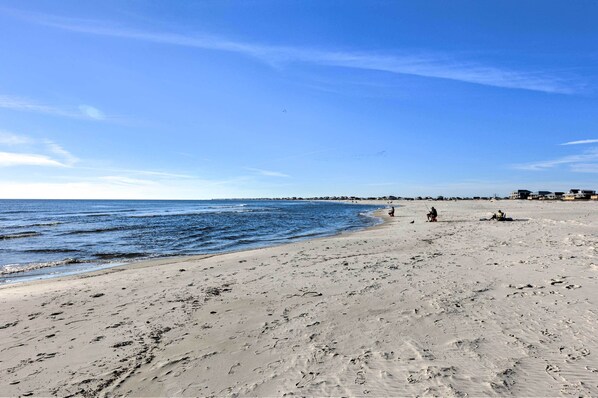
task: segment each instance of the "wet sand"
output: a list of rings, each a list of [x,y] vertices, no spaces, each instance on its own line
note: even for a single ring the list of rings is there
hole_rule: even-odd
[[[268,248],[213,256],[169,258],[59,279],[0,287],[0,391],[7,396],[22,395],[245,396],[320,395],[377,396],[418,395],[456,396],[505,395],[527,396],[598,395],[598,203],[508,201],[418,202],[403,202],[385,224],[368,230]],[[500,208],[515,222],[478,221]],[[438,223],[425,223],[426,204],[439,210]]]

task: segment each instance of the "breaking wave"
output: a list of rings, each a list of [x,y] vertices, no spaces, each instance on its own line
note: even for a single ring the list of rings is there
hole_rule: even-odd
[[[54,267],[63,265],[78,264],[85,262],[76,258],[68,258],[63,260],[55,261],[45,262],[26,264],[10,264],[0,267],[0,274],[1,276],[27,272],[33,271],[38,269]]]
[[[21,232],[10,234],[0,235],[0,240],[16,239],[32,237],[41,235],[42,234],[36,231],[24,231],[26,232]]]
[[[79,230],[69,231],[64,233],[63,235],[72,235],[87,234],[100,233],[111,232],[134,229],[132,227],[119,226],[119,227],[97,228],[93,229]],[[139,227],[135,228],[135,229],[139,229]]]
[[[99,259],[104,260],[123,259],[138,258],[145,257],[149,257],[149,253],[134,253],[136,252],[128,253],[120,253],[117,252],[113,253],[95,253],[94,256]]]

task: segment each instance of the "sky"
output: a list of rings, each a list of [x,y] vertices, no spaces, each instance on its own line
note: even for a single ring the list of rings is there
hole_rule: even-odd
[[[503,196],[516,189],[567,191],[571,188],[598,190],[598,1],[377,1],[327,0],[165,1],[107,0],[91,2],[3,0],[0,4],[0,198],[81,199],[195,199],[346,195],[369,196]]]

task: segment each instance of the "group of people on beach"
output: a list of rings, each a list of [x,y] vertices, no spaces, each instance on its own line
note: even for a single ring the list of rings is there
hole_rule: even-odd
[[[498,212],[493,214],[491,218],[487,219],[479,219],[482,221],[488,221],[492,220],[501,221],[512,221],[513,219],[507,217],[505,213],[498,209]],[[436,209],[432,206],[427,215],[427,222],[437,222],[438,213]],[[395,213],[395,207],[391,205],[391,208],[388,213],[390,217],[394,217]]]

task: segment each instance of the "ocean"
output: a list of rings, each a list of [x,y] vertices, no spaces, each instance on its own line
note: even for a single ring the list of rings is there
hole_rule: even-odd
[[[381,221],[370,214],[381,206],[309,201],[216,200],[192,201],[74,200],[0,200],[0,284],[60,276],[90,271],[138,260],[170,256],[220,253],[274,245],[308,238],[334,235],[343,231],[359,229],[377,224]]]

